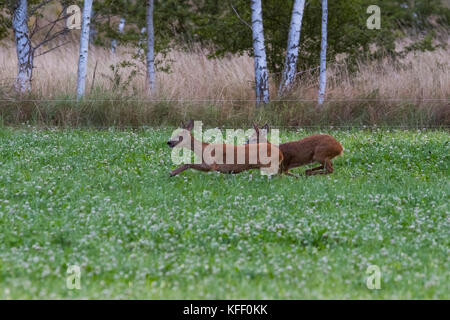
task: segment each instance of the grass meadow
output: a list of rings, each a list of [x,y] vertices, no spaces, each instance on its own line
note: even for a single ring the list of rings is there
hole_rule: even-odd
[[[345,148],[345,154],[334,161],[335,172],[331,175],[296,179],[286,176],[268,178],[255,171],[234,175],[188,171],[169,179],[169,172],[173,167],[166,142],[173,130],[169,128],[130,130],[39,129],[27,127],[13,129],[2,127],[0,131],[0,299],[43,298],[110,298],[193,299],[200,298],[223,299],[307,299],[326,298],[377,299],[381,298],[446,299],[450,297],[449,213],[450,175],[450,133],[446,130],[351,129],[345,130],[321,130],[335,136]],[[381,290],[369,290],[366,285],[366,271],[369,265],[378,265],[381,271]],[[71,265],[81,266],[81,290],[69,290],[66,286],[67,268]],[[295,140],[319,130],[282,130],[281,141]],[[293,171],[303,173],[304,167]]]
[[[175,48],[165,57],[157,57],[170,72],[157,71],[155,92],[150,96],[145,89],[145,63],[132,58],[136,48],[119,47],[115,55],[107,48],[91,46],[89,53],[86,95],[79,103],[75,99],[79,33],[75,30],[67,39],[69,44],[35,58],[31,93],[20,97],[14,90],[17,63],[16,50],[11,39],[0,42],[0,299],[306,299],[450,299],[450,132],[450,53],[444,45],[433,51],[412,52],[397,60],[359,61],[355,73],[341,59],[328,63],[326,97],[323,109],[316,104],[319,76],[317,68],[300,72],[291,91],[285,97],[277,97],[279,75],[271,74],[269,78],[271,103],[258,109],[255,105],[253,57],[246,55],[229,55],[220,59],[208,59],[208,49],[193,46],[189,51]],[[177,124],[188,119],[202,120],[206,127],[247,128],[254,122],[282,128],[281,141],[290,141],[320,132],[333,134],[345,148],[345,154],[334,161],[335,171],[332,175],[294,178],[280,175],[269,179],[256,170],[236,175],[187,171],[171,179],[168,173],[174,168],[166,142]],[[69,290],[66,285],[68,267],[74,265],[81,267],[81,290]],[[366,285],[368,266],[377,265],[381,272],[381,290],[370,290]],[[440,43],[448,43],[448,30],[438,30]],[[400,49],[411,43],[411,38],[397,42]],[[299,175],[307,168],[303,167],[292,171]],[[51,48],[42,46],[37,55]]]

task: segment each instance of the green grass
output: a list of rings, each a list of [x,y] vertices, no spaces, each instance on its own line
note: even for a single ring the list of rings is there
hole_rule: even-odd
[[[168,172],[172,168],[170,150],[165,144],[171,133],[170,129],[124,131],[4,129],[0,130],[0,298],[184,298],[240,299],[369,298],[450,298],[449,255],[450,134],[446,131],[361,130],[329,131],[345,148],[345,154],[334,161],[335,174],[296,179],[286,176],[269,179],[255,171],[234,175],[188,171],[169,179]],[[66,286],[67,266],[76,264],[81,267],[81,290],[68,290]],[[381,268],[381,290],[369,290],[366,286],[366,269],[371,264]],[[291,131],[282,133],[282,141],[297,139],[313,133],[309,131]],[[293,171],[300,174],[304,167]]]

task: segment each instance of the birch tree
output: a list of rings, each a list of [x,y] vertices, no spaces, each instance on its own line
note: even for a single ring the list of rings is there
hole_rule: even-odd
[[[41,47],[48,44],[59,37],[67,34],[70,30],[66,28],[59,29],[56,27],[59,22],[67,18],[63,11],[53,20],[46,19],[44,26],[40,26],[40,15],[38,11],[46,6],[51,0],[31,1],[30,9],[28,0],[19,0],[17,1],[10,1],[5,5],[0,5],[0,10],[4,8],[11,13],[11,21],[16,47],[18,71],[15,86],[17,91],[22,94],[31,90],[32,76],[34,65],[34,58],[45,54],[59,47],[68,43],[68,42],[63,43],[56,46],[43,52],[36,54]],[[34,22],[29,29],[28,25],[29,21],[29,16],[35,16]],[[38,34],[39,41],[33,41]]]
[[[154,54],[154,33],[153,18],[154,0],[148,0],[147,7],[146,21],[147,41],[147,51],[146,55],[147,71],[147,85],[150,95],[154,91],[155,85],[155,77]]]
[[[88,53],[89,45],[90,23],[92,8],[92,4],[93,0],[85,0],[82,15],[82,22],[80,40],[80,52],[78,65],[77,80],[77,100],[80,100],[85,93],[85,85],[87,69]]]
[[[18,0],[13,8],[12,25],[14,32],[18,62],[18,70],[16,82],[16,88],[21,94],[31,90],[31,84],[33,64],[33,53],[28,26],[28,5],[27,0]]]
[[[119,34],[122,34],[124,31],[125,22],[125,18],[122,17],[120,20],[119,24],[118,29]],[[115,39],[114,38],[111,42],[111,50],[114,54],[116,52],[117,44],[117,40]]]
[[[305,4],[305,0],[295,0],[293,6],[291,19],[289,31],[287,48],[285,61],[284,68],[282,75],[282,79],[280,85],[278,95],[281,96],[290,89],[295,79],[296,72],[297,66],[297,62],[298,56],[302,22]]]
[[[255,79],[256,103],[257,107],[262,102],[266,105],[269,101],[268,72],[266,54],[264,40],[262,9],[261,0],[251,0],[252,22],[252,33],[254,57]]]
[[[327,19],[328,11],[327,7],[328,5],[327,0],[322,0],[322,29],[321,42],[320,65],[320,77],[319,84],[318,103],[318,107],[322,106],[324,100],[326,85],[326,61],[327,39]]]

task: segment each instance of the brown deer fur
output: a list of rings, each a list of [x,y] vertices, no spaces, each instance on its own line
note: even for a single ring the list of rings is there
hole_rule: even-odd
[[[182,128],[188,131],[188,141],[182,141],[182,136],[174,137],[166,143],[172,148],[176,146],[179,147],[184,147],[193,151],[202,159],[202,163],[196,164],[184,164],[172,171],[171,170],[170,176],[174,176],[187,169],[194,169],[202,171],[217,171],[223,173],[239,173],[246,170],[261,168],[263,169],[271,167],[273,161],[278,160],[278,165],[276,174],[280,172],[280,168],[283,160],[283,155],[280,150],[276,146],[266,142],[257,145],[256,148],[245,145],[233,146],[224,144],[220,145],[211,145],[204,142],[196,141],[190,132],[194,126],[192,120],[187,126],[182,125]],[[211,152],[212,159],[206,163],[204,157],[204,151],[209,146],[217,147]],[[265,148],[267,157],[271,160],[267,163],[262,162],[259,156],[259,151],[261,148]],[[227,150],[234,150],[234,158],[232,163],[226,163],[227,157],[226,158]],[[238,156],[239,152],[245,152],[245,160],[243,164],[238,164]],[[255,164],[250,163],[250,157],[251,153],[257,151]],[[218,151],[222,153],[221,157],[216,157],[215,151]],[[194,145],[201,145],[201,150],[195,150]],[[215,160],[221,158],[223,163]]]
[[[305,175],[326,174],[333,173],[332,159],[342,154],[344,150],[341,144],[336,139],[329,135],[325,134],[316,134],[297,141],[294,141],[281,144],[278,146],[284,156],[281,168],[282,172],[286,174],[291,175],[288,171],[293,168],[294,168],[312,163],[318,163],[321,165],[305,171]],[[249,143],[261,143],[267,141],[267,136],[258,132],[250,138]],[[268,132],[268,127],[266,124],[262,129]]]

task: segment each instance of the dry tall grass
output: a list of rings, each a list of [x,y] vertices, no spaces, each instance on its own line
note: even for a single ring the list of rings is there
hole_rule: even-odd
[[[348,74],[344,65],[330,65],[328,71],[327,99],[353,99],[359,97],[373,97],[375,92],[378,99],[450,99],[450,54],[448,50],[440,49],[433,52],[410,53],[399,65],[388,60],[360,65],[360,71],[353,75]],[[185,100],[224,100],[228,99],[247,100],[254,99],[253,83],[254,79],[253,60],[247,56],[233,56],[222,59],[208,59],[205,52],[199,49],[191,52],[173,51],[167,56],[171,66],[171,73],[157,72],[158,93],[153,98]],[[57,96],[74,94],[77,69],[78,47],[70,45],[36,58],[33,79],[33,91],[37,96],[50,99]],[[130,50],[123,48],[114,55],[107,49],[92,47],[89,54],[88,79],[87,85],[88,91],[91,86],[95,64],[98,63],[94,85],[107,92],[113,90],[113,83],[107,78],[112,76],[111,66],[125,60],[131,60]],[[0,80],[4,87],[13,85],[17,61],[14,47],[0,47]],[[290,99],[317,99],[318,74],[304,73],[291,94]],[[131,84],[136,87],[142,98],[147,98],[145,92],[145,64],[138,62],[139,73]],[[276,87],[272,80],[271,95],[276,96]],[[126,76],[131,68],[120,71]]]
[[[213,124],[229,121],[235,123],[249,121],[253,119],[268,119],[275,123],[287,125],[330,123],[329,124],[390,122],[390,118],[398,116],[394,123],[400,124],[413,121],[418,124],[439,125],[450,123],[449,103],[450,95],[450,53],[444,49],[428,52],[411,53],[397,64],[387,59],[381,62],[361,63],[357,74],[348,74],[346,66],[335,64],[328,67],[327,94],[328,105],[322,114],[316,115],[313,102],[317,99],[318,81],[317,71],[303,73],[289,96],[286,100],[311,100],[311,102],[299,102],[292,108],[293,102],[278,102],[277,106],[272,108],[273,114],[258,111],[255,115],[253,80],[254,74],[252,58],[247,56],[232,56],[222,59],[208,59],[205,50],[197,49],[187,52],[173,50],[167,57],[171,68],[171,73],[157,72],[158,89],[151,98],[145,92],[145,64],[136,61],[138,73],[127,89],[121,83],[117,88],[111,79],[113,75],[110,66],[131,59],[132,49],[121,48],[114,55],[108,49],[92,47],[89,54],[87,90],[89,99],[121,99],[184,100],[176,103],[146,105],[148,109],[137,112],[137,108],[143,108],[142,104],[132,109],[129,104],[123,104],[118,112],[117,101],[107,106],[93,102],[82,111],[91,110],[98,119],[91,121],[72,105],[67,104],[50,107],[40,104],[43,109],[35,110],[35,105],[24,106],[20,112],[15,111],[16,103],[0,115],[4,122],[30,121],[37,120],[76,125],[82,123],[135,125],[149,123],[174,122],[191,115],[209,117]],[[68,45],[36,58],[33,79],[33,97],[42,100],[61,99],[69,101],[75,94],[78,53],[78,46]],[[2,99],[15,100],[12,89],[16,72],[16,55],[14,47],[4,43],[0,48],[0,92]],[[276,85],[271,79],[271,97],[276,100]],[[94,70],[97,63],[94,92],[90,92]],[[120,69],[123,79],[131,72],[132,68]],[[224,101],[230,100],[245,100],[237,103]],[[289,109],[284,108],[279,104],[289,104]],[[409,119],[404,118],[405,109]]]

